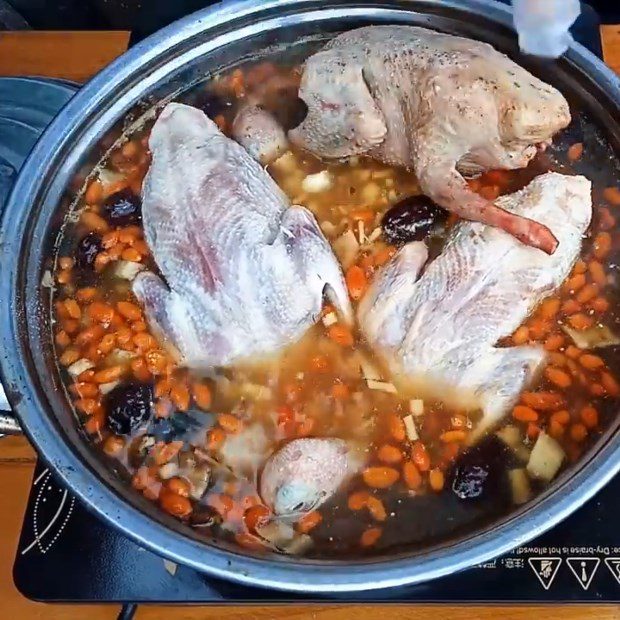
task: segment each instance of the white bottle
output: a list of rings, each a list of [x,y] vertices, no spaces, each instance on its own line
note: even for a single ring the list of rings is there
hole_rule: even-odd
[[[580,14],[580,5],[579,0],[513,0],[514,24],[519,36],[519,43],[521,50],[525,53],[545,57],[556,58],[562,55],[568,48],[573,40],[569,29]]]

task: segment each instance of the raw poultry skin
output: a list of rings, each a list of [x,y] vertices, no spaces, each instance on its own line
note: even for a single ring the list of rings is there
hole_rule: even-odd
[[[497,348],[497,342],[513,333],[541,300],[552,293],[566,278],[579,254],[583,235],[591,219],[591,183],[584,177],[548,173],[534,179],[524,190],[499,198],[498,205],[507,211],[540,220],[551,229],[560,242],[557,251],[551,256],[520,243],[499,229],[477,223],[463,222],[454,227],[441,254],[427,266],[427,248],[422,241],[406,245],[378,275],[357,309],[360,326],[367,339],[386,359],[398,382],[408,385],[418,393],[464,408],[481,408],[484,416],[472,435],[474,440],[495,423],[514,405],[520,393],[535,376],[545,362],[545,351],[539,346]]]
[[[165,283],[155,273],[141,273],[134,282],[133,291],[144,306],[149,321],[187,366],[203,368],[226,366],[243,359],[273,354],[296,340],[314,323],[320,312],[325,290],[344,316],[350,319],[350,304],[341,270],[313,215],[303,207],[290,207],[286,197],[271,178],[240,145],[224,136],[213,122],[198,109],[171,102],[161,113],[152,130],[149,143],[153,161],[143,185],[143,219],[145,236]]]
[[[364,154],[391,165],[403,166],[415,171],[423,192],[440,205],[463,218],[502,228],[525,243],[552,253],[558,244],[551,231],[541,224],[506,212],[470,190],[462,174],[473,175],[487,169],[513,169],[525,167],[538,149],[551,141],[553,135],[570,123],[569,106],[560,92],[538,79],[487,44],[411,26],[369,26],[341,34],[307,60],[304,66],[299,95],[309,107],[306,119],[288,134],[291,141],[321,157],[338,158]]]

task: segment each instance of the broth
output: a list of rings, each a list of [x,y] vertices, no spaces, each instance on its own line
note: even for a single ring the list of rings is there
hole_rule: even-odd
[[[583,172],[594,182],[594,219],[574,271],[554,297],[548,298],[502,346],[539,342],[549,351],[549,365],[500,428],[501,440],[493,433],[471,450],[465,449],[480,412],[451,408],[396,389],[381,362],[357,334],[341,324],[334,310],[326,305],[316,325],[277,359],[218,371],[204,377],[179,367],[150,329],[131,291],[130,279],[143,267],[157,271],[143,237],[138,197],[149,164],[148,125],[119,144],[85,187],[77,221],[65,232],[55,270],[54,339],[63,379],[86,435],[135,490],[209,537],[232,539],[250,549],[268,549],[268,543],[256,535],[256,527],[269,516],[257,493],[257,479],[266,456],[283,441],[297,437],[340,437],[364,446],[368,465],[325,504],[294,524],[298,532],[311,536],[313,546],[304,553],[320,557],[366,554],[393,548],[427,544],[477,526],[532,498],[544,486],[533,480],[519,486],[510,471],[522,471],[541,431],[559,443],[570,463],[576,461],[613,415],[620,393],[614,367],[615,346],[592,351],[578,349],[564,330],[566,326],[585,334],[598,324],[616,329],[618,301],[618,244],[613,209],[620,204],[617,173],[611,149],[579,114],[569,129],[523,171],[489,171],[469,184],[490,200],[519,188],[544,171]],[[397,248],[385,242],[380,223],[386,212],[403,198],[420,194],[414,175],[361,158],[328,164],[294,148],[266,169],[293,202],[311,209],[342,264],[354,306],[377,270],[391,259]],[[241,100],[255,96],[288,128],[295,125],[301,116],[296,96],[298,69],[263,63],[235,70],[192,90],[180,99],[205,110],[226,134]],[[236,438],[250,435],[255,438],[256,454],[238,454],[245,476],[235,476],[222,462],[222,451],[234,452]],[[426,237],[433,255],[439,253],[447,230],[457,222],[452,217]]]

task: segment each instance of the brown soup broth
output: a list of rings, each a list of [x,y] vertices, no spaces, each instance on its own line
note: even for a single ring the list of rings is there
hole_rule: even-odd
[[[499,346],[540,343],[549,351],[549,365],[503,424],[516,428],[520,446],[509,448],[491,435],[472,451],[488,473],[481,496],[462,500],[452,490],[453,481],[467,466],[466,441],[480,413],[456,409],[396,391],[381,363],[356,332],[350,331],[327,304],[316,325],[277,360],[219,371],[203,377],[179,367],[150,330],[131,289],[131,278],[139,268],[157,270],[143,237],[137,199],[149,164],[148,139],[150,124],[126,138],[91,176],[80,199],[77,222],[66,229],[56,264],[53,335],[62,376],[86,435],[138,492],[206,535],[232,539],[251,549],[265,548],[254,527],[267,515],[255,487],[264,457],[283,441],[297,437],[341,437],[366,447],[368,466],[325,505],[296,524],[297,531],[311,535],[314,545],[308,554],[323,557],[362,554],[429,543],[472,528],[509,511],[513,505],[507,470],[525,467],[526,456],[542,431],[560,443],[570,463],[575,462],[611,420],[620,394],[615,365],[616,347],[579,350],[562,328],[567,325],[582,333],[602,324],[617,332],[619,242],[615,225],[615,210],[620,204],[617,169],[611,149],[581,114],[570,127],[524,171],[492,171],[469,183],[489,200],[518,189],[546,170],[586,174],[594,183],[594,216],[580,258],[567,282]],[[413,174],[358,157],[344,162],[324,162],[294,148],[267,169],[292,202],[310,208],[343,265],[354,305],[376,273],[398,250],[383,240],[381,217],[400,199],[420,193]],[[299,69],[262,63],[232,71],[186,93],[180,100],[202,108],[227,134],[241,101],[260,101],[287,129],[298,123],[303,113],[296,97]],[[265,436],[266,446],[241,466],[246,474],[238,477],[219,464],[226,444],[241,433],[256,432]],[[124,429],[110,421],[111,406],[146,395],[153,412],[150,421]],[[436,256],[454,218],[427,240]],[[305,180],[317,172],[330,180],[320,192]],[[369,367],[380,378],[378,389],[370,389]],[[412,437],[403,420],[410,415],[418,437]],[[356,241],[357,250],[341,241],[345,233]],[[533,495],[543,486],[531,480]]]

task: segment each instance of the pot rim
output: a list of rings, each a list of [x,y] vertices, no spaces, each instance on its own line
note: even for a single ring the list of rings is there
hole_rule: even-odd
[[[599,441],[599,450],[575,472],[548,492],[542,494],[531,508],[514,512],[497,525],[472,534],[470,538],[411,557],[378,560],[329,562],[263,559],[228,551],[196,541],[149,517],[116,493],[85,465],[68,440],[60,440],[51,418],[46,414],[47,402],[32,386],[33,373],[21,353],[20,335],[24,329],[24,318],[19,316],[23,265],[20,261],[29,254],[22,246],[28,218],[24,214],[23,204],[33,205],[41,190],[41,182],[54,170],[54,153],[60,152],[66,136],[90,118],[102,97],[111,96],[115,87],[138,75],[142,66],[173,49],[180,43],[209,29],[236,19],[274,9],[298,10],[306,22],[318,13],[346,17],[356,8],[365,16],[408,13],[404,4],[351,2],[322,9],[315,0],[229,0],[178,21],[141,42],[99,73],[76,94],[41,137],[24,166],[5,209],[0,226],[0,264],[5,273],[0,280],[0,370],[10,403],[20,419],[29,438],[66,485],[100,518],[140,544],[158,554],[219,578],[291,592],[339,593],[390,588],[434,579],[483,562],[500,555],[534,538],[555,525],[588,500],[620,470],[620,441],[611,427]],[[620,103],[620,82],[615,74],[586,49],[575,43],[567,53],[584,70],[597,76],[597,82]],[[425,5],[456,9],[474,9],[504,26],[511,26],[511,13],[508,8],[491,0],[420,0]],[[252,23],[257,28],[276,17]]]

